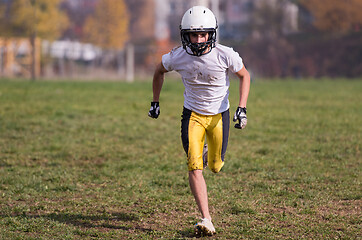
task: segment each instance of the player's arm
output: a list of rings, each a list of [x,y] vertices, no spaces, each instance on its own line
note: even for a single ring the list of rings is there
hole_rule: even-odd
[[[238,106],[242,108],[246,108],[247,101],[249,93],[250,87],[250,75],[246,68],[245,69],[245,65],[240,71],[236,72],[236,74],[240,81],[239,86],[239,92],[240,96],[239,98],[239,102]]]
[[[238,107],[235,112],[233,120],[234,122],[239,121],[235,124],[235,128],[241,129],[245,128],[246,124],[247,124],[246,107],[248,97],[250,88],[250,75],[245,66],[239,71],[235,73],[239,79],[239,102]]]
[[[158,64],[155,70],[153,78],[153,100],[151,103],[151,107],[149,111],[148,116],[157,119],[160,113],[159,99],[160,95],[160,94],[164,80],[164,75],[167,71],[162,64],[162,62]]]
[[[167,71],[164,67],[162,63],[162,62],[158,64],[155,70],[153,77],[153,101],[155,102],[159,102],[160,93],[161,91],[164,80],[164,75]]]

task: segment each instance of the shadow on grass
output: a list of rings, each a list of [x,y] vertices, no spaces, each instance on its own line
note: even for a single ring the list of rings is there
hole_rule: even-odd
[[[199,238],[202,236],[195,234],[195,232],[190,229],[186,229],[182,231],[180,231],[178,232],[180,236],[178,237],[181,239]]]
[[[46,219],[60,223],[77,227],[81,229],[97,229],[101,231],[112,230],[120,230],[132,232],[139,231],[148,234],[152,234],[157,230],[147,227],[141,226],[136,222],[139,221],[139,217],[131,213],[118,212],[110,214],[88,215],[72,213],[61,213],[39,214],[27,214],[23,213],[11,214],[0,214],[0,218],[14,217],[19,218],[31,220],[32,219]],[[177,239],[181,239],[202,238],[203,236],[195,234],[193,228],[189,228],[179,231],[176,230],[177,235]]]
[[[124,226],[124,222],[133,222],[139,220],[137,216],[131,213],[117,212],[119,213],[112,213],[111,216],[107,215],[89,215],[66,213],[55,213],[40,215],[42,214],[20,214],[12,215],[12,217],[19,217],[31,219],[36,219],[41,218],[59,222],[64,224],[76,226],[82,228],[102,228],[109,229],[132,230],[138,230],[144,232],[151,232],[155,230],[148,228],[143,227],[135,225],[136,226]],[[10,217],[5,215],[0,215],[1,218]]]
[[[216,234],[212,236],[207,236],[203,234],[196,234],[193,228],[189,228],[178,232],[180,236],[178,236],[178,239],[191,239],[195,238],[210,239],[218,239],[219,236]]]

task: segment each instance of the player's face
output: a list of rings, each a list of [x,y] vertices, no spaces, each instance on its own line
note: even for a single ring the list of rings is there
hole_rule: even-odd
[[[209,36],[208,32],[194,32],[190,33],[190,39],[191,43],[202,43],[207,41]]]

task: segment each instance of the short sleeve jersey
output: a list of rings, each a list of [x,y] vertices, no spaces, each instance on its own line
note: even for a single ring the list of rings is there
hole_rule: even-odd
[[[228,74],[229,70],[234,73],[240,71],[243,67],[243,62],[238,53],[231,48],[218,44],[210,53],[200,56],[195,56],[187,54],[185,50],[181,47],[174,48],[172,51],[162,56],[162,64],[167,71],[176,71],[181,75],[183,83],[185,87],[184,96],[184,107],[200,114],[207,115],[214,115],[228,110],[230,106],[228,98],[229,94],[229,78]]]

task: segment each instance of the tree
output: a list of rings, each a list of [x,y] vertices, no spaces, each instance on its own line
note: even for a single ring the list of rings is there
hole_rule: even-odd
[[[94,14],[89,16],[85,22],[84,31],[86,39],[85,40],[101,47],[108,49],[115,49],[119,50],[123,49],[129,37],[128,32],[129,17],[126,6],[123,0],[100,0],[96,6]]]
[[[2,10],[0,18],[0,29],[4,37],[24,37],[29,38],[32,46],[32,61],[31,65],[32,79],[35,79],[35,41],[36,37],[40,37],[44,39],[52,40],[56,39],[67,26],[68,22],[66,15],[60,11],[58,7],[60,0],[14,0],[12,1],[7,1],[0,6],[0,14]]]
[[[129,20],[129,28],[130,38],[132,38],[132,42],[144,43],[147,41],[153,40],[154,36],[154,28],[152,27],[155,23],[155,16],[154,11],[150,11],[150,9],[154,9],[155,5],[154,1],[144,0],[125,0],[129,11],[132,13]]]
[[[7,2],[3,1],[3,2],[0,0],[0,36],[1,36],[5,37],[9,35],[9,30],[10,30],[8,26],[9,26],[9,12],[10,2]]]
[[[282,24],[283,16],[282,5],[284,1],[272,1],[265,0],[255,3],[255,8],[253,12],[251,24],[253,38],[261,39],[260,38],[274,39],[278,38],[281,34],[282,30]]]
[[[326,32],[347,32],[357,28],[358,30],[362,25],[362,16],[361,12],[362,6],[362,0],[347,0],[343,1],[337,0],[328,0],[328,2],[325,0],[301,0],[300,3],[306,8],[310,11],[314,18],[314,26],[319,30]]]
[[[11,23],[13,30],[13,35],[22,37],[35,35],[49,40],[53,40],[57,38],[66,27],[68,23],[66,15],[60,11],[58,7],[60,0],[14,0],[11,6]]]
[[[78,1],[70,0],[63,0],[59,7],[66,12],[68,16],[70,23],[67,29],[63,33],[62,37],[66,39],[74,40],[78,40],[83,39],[83,28],[85,21],[89,15],[93,13],[95,6],[98,1],[96,0],[76,0]]]

